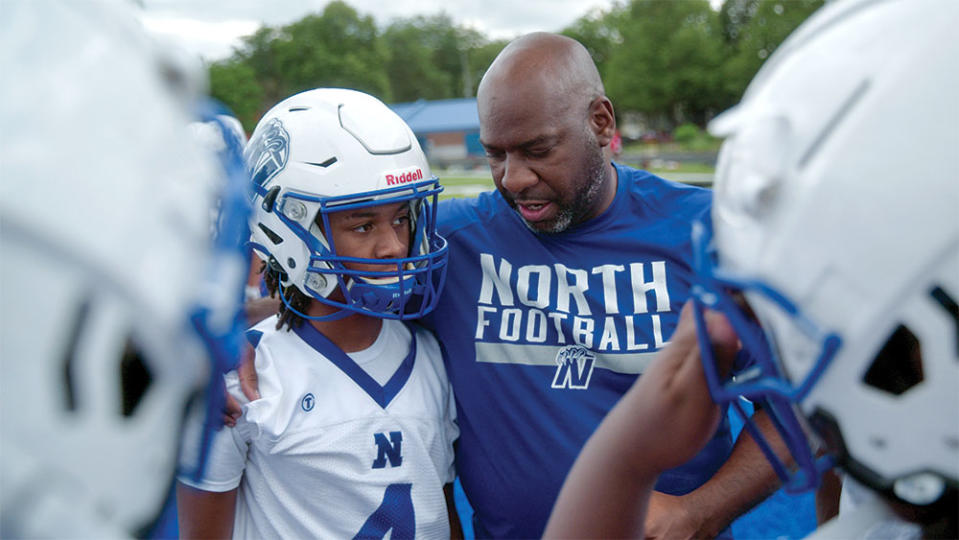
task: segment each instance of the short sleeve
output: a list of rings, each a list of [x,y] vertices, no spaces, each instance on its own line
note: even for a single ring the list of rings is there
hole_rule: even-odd
[[[242,478],[246,463],[249,441],[244,438],[243,433],[249,432],[245,417],[241,417],[235,428],[224,427],[218,430],[214,435],[204,471],[203,478],[199,481],[195,481],[190,477],[181,475],[177,478],[181,483],[200,490],[215,492],[224,492],[238,487]],[[225,375],[227,390],[243,403],[246,399],[239,390],[238,375],[233,371]]]

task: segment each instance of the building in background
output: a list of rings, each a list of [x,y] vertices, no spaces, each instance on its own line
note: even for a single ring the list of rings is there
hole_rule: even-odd
[[[436,168],[459,168],[470,169],[478,167],[486,167],[485,152],[479,141],[479,122],[475,97],[431,101],[425,100],[394,104],[390,106],[412,129],[432,166]]]

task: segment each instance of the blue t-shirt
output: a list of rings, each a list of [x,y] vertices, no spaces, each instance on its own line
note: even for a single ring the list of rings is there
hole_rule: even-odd
[[[674,331],[680,310],[688,298],[692,271],[691,223],[697,219],[708,225],[712,191],[671,182],[646,172],[616,164],[618,183],[615,199],[603,214],[557,235],[532,233],[496,191],[475,198],[444,201],[439,207],[439,229],[450,245],[450,265],[439,305],[426,322],[435,329],[444,351],[456,402],[461,433],[456,456],[457,471],[473,510],[477,537],[540,538],[562,483],[582,446],[606,414],[632,384]],[[707,481],[727,458],[733,444],[725,419],[712,441],[692,462],[663,474],[656,488],[670,494],[685,494]]]

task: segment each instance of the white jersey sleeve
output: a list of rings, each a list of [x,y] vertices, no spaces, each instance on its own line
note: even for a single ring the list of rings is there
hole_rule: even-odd
[[[212,441],[203,477],[199,482],[182,475],[177,478],[181,483],[200,490],[215,492],[225,492],[236,488],[240,485],[246,465],[247,456],[251,442],[258,435],[258,427],[247,419],[246,411],[249,406],[249,401],[242,392],[237,371],[231,371],[224,375],[226,390],[243,406],[243,413],[235,427],[224,427],[216,432]],[[257,355],[269,355],[268,351],[258,351]],[[258,357],[257,362],[262,361]]]

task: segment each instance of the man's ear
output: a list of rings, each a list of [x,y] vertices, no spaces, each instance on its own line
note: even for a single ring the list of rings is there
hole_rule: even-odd
[[[609,145],[614,135],[616,128],[616,122],[612,102],[605,96],[601,96],[594,99],[590,104],[588,120],[590,127],[596,136],[600,146],[605,147]]]

